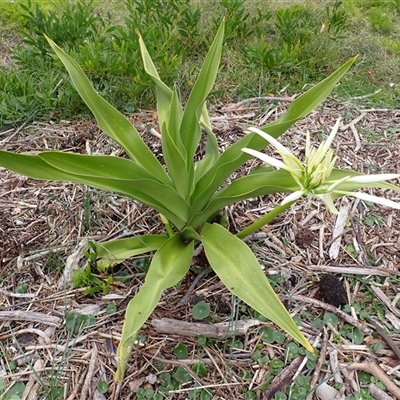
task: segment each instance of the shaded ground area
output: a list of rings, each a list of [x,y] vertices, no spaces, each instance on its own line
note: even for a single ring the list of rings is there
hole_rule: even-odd
[[[303,351],[268,322],[253,321],[253,328],[243,322],[255,317],[251,309],[234,299],[204,263],[201,253],[194,259],[193,268],[179,287],[167,291],[140,336],[140,342],[132,355],[121,397],[125,399],[143,398],[136,394],[139,387],[162,393],[162,398],[175,399],[194,398],[193,388],[198,386],[208,391],[212,399],[272,399],[275,391],[283,391],[296,378],[292,390],[300,400],[307,397],[309,384],[327,393],[334,388],[344,399],[368,386],[371,393],[381,387],[378,381],[386,379],[383,391],[397,397],[390,389],[390,382],[400,385],[399,356],[394,349],[400,345],[399,262],[400,227],[398,211],[376,206],[350,198],[339,203],[348,214],[347,222],[339,235],[334,236],[336,216],[327,213],[323,206],[305,198],[248,241],[293,316],[301,320],[303,333],[321,350],[317,358],[306,360]],[[25,399],[43,398],[43,393],[51,387],[65,387],[68,399],[110,398],[110,393],[102,395],[94,389],[98,381],[107,381],[111,385],[116,364],[115,351],[121,331],[125,307],[145,276],[140,266],[144,261],[131,260],[118,267],[132,278],[125,283],[115,282],[109,286],[109,293],[83,295],[83,289],[64,288],[60,283],[63,267],[84,267],[86,262],[82,254],[86,239],[101,241],[162,230],[159,217],[144,207],[115,194],[106,193],[80,185],[52,182],[38,182],[0,169],[0,277],[2,282],[0,296],[0,335],[3,358],[0,373],[9,388],[15,381],[28,383]],[[338,104],[331,99],[283,136],[281,140],[303,158],[306,129],[311,131],[316,144],[325,138],[339,116],[343,118],[342,127],[334,143],[340,166],[366,173],[399,172],[400,111],[380,110],[361,110],[351,104]],[[92,122],[55,121],[48,124],[39,123],[20,129],[14,128],[0,133],[1,148],[12,151],[35,152],[50,149],[96,154],[124,155]],[[214,110],[212,121],[222,150],[244,135],[247,125],[262,125],[284,113],[288,102],[248,101]],[[279,196],[268,196],[241,203],[226,209],[232,231],[238,231],[280,202]],[[333,272],[340,280],[351,305],[342,306],[345,312],[326,304],[318,288],[319,277]],[[157,129],[155,112],[143,111],[129,117],[154,153],[162,158],[160,140],[150,129]],[[65,325],[65,317],[72,312],[94,315],[94,324],[80,332],[70,333]],[[225,322],[244,328],[230,339],[197,337],[209,333],[209,325]],[[191,309],[201,299],[211,305],[211,316],[199,325],[194,325]],[[188,348],[188,355],[180,360],[173,351],[180,342]],[[258,162],[253,160],[231,178],[247,174]],[[392,200],[400,200],[400,194],[385,191],[373,191]],[[191,366],[200,362],[207,368],[193,373]],[[105,308],[114,302],[118,312],[109,314]],[[16,293],[15,288],[25,284],[27,293]],[[158,324],[165,318],[176,320],[166,322],[162,331]],[[189,326],[175,328],[178,321],[187,322]],[[194,336],[185,336],[191,326]],[[376,391],[375,398],[385,398]],[[331,247],[337,245],[337,256]]]

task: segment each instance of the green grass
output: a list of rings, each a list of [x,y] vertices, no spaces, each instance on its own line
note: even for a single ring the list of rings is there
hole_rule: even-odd
[[[144,72],[138,54],[136,33],[132,27],[138,26],[149,48],[163,79],[169,84],[176,82],[182,98],[186,97],[208,45],[223,14],[227,19],[226,43],[219,77],[210,101],[217,103],[235,102],[250,97],[275,94],[285,88],[288,95],[301,92],[305,85],[311,85],[321,80],[354,54],[360,54],[359,61],[333,93],[340,100],[350,100],[358,104],[391,107],[397,105],[400,97],[400,71],[398,67],[400,59],[400,7],[396,1],[333,1],[328,2],[329,13],[320,1],[274,2],[249,1],[239,2],[215,1],[210,8],[199,1],[173,0],[178,7],[160,11],[158,3],[147,0],[126,0],[127,8],[119,2],[103,2],[96,0],[78,0],[71,3],[65,0],[56,3],[51,1],[23,1],[25,9],[15,2],[1,2],[0,7],[0,37],[6,39],[13,35],[13,60],[6,66],[0,66],[0,127],[35,120],[48,120],[50,113],[56,111],[61,119],[89,118],[89,113],[70,83],[60,63],[51,54],[41,32],[45,32],[77,59],[102,95],[122,112],[154,107],[154,95],[151,82]]]

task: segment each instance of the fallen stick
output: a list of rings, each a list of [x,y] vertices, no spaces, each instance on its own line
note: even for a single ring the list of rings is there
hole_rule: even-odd
[[[333,313],[355,327],[361,330],[365,334],[369,334],[371,333],[370,329],[366,328],[363,324],[351,316],[340,310],[334,306],[315,299],[300,295],[295,295],[291,296],[283,296],[288,299],[298,301],[305,304],[315,306],[324,309]]]
[[[372,362],[364,362],[362,363],[354,363],[347,366],[347,369],[352,370],[363,371],[368,373],[372,375],[381,381],[386,387],[395,397],[398,400],[400,400],[400,388],[394,383],[392,381],[380,367],[376,364]]]
[[[293,102],[295,98],[293,97],[279,97],[267,96],[265,97],[257,97],[249,98],[234,104],[231,104],[223,108],[222,107],[222,111],[226,111],[234,109],[239,108],[244,105],[249,104],[256,102],[263,101],[268,101],[289,102]]]
[[[371,318],[367,316],[366,320],[369,324],[373,325],[376,331],[383,339],[388,345],[390,348],[395,354],[400,361],[400,350],[391,338],[391,337],[387,335],[380,325]]]
[[[203,335],[210,338],[221,339],[234,335],[238,336],[243,335],[247,332],[250,327],[259,325],[261,321],[254,319],[244,320],[240,320],[236,322],[227,322],[212,324],[195,323],[182,321],[166,318],[160,319],[153,319],[150,324],[160,333],[189,337],[196,337],[199,335]]]
[[[21,400],[26,400],[33,399],[37,398],[38,394],[38,387],[37,383],[40,382],[40,371],[43,371],[44,366],[44,362],[40,359],[38,359],[35,363],[33,367],[33,373],[30,375],[28,383],[27,383],[23,394],[21,398]]]
[[[351,127],[352,125],[354,126],[356,124],[367,115],[367,113],[366,111],[362,111],[362,113],[357,117],[349,123],[348,124],[343,126],[339,128],[340,131],[344,131]]]
[[[319,379],[319,377],[322,367],[323,363],[325,363],[326,354],[328,339],[328,332],[326,328],[324,328],[321,348],[319,356],[318,361],[314,370],[312,378],[310,385],[311,388],[315,388]],[[312,400],[313,398],[313,393],[311,393],[307,396],[306,400]]]
[[[319,271],[336,273],[343,274],[367,275],[382,276],[386,277],[392,275],[400,276],[400,272],[398,271],[390,270],[383,268],[356,267],[350,266],[346,266],[340,267],[325,265],[316,265],[314,266],[306,266],[306,268],[312,271]]]
[[[60,326],[61,322],[62,322],[61,318],[54,316],[37,312],[23,311],[0,311],[0,321],[24,321],[42,323],[48,325]]]
[[[197,274],[186,293],[185,294],[181,299],[176,306],[176,308],[178,308],[186,304],[189,300],[192,293],[195,289],[201,279],[208,273],[213,269],[209,268],[202,270],[201,272]]]
[[[291,383],[294,375],[301,364],[305,356],[299,356],[277,375],[269,386],[267,390],[263,395],[262,400],[271,400],[278,391],[282,390]]]
[[[393,398],[385,392],[377,387],[375,384],[371,383],[368,386],[372,396],[377,400],[393,400]]]
[[[332,235],[334,239],[331,244],[329,250],[329,256],[331,259],[335,259],[339,256],[339,252],[341,247],[341,242],[344,229],[350,212],[351,206],[348,200],[344,197],[341,201],[341,203],[338,216],[337,217]]]
[[[87,400],[89,397],[92,390],[92,388],[93,378],[95,373],[97,361],[98,353],[97,349],[95,345],[93,345],[91,352],[91,357],[89,363],[87,372],[81,392],[80,396],[80,400]]]

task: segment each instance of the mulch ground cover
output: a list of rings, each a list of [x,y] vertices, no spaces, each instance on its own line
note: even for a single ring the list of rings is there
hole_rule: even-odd
[[[312,360],[285,335],[269,340],[269,333],[279,331],[271,322],[257,320],[251,310],[232,296],[208,267],[200,251],[194,259],[192,269],[179,286],[166,292],[154,313],[141,331],[138,343],[132,354],[124,383],[119,392],[120,399],[145,398],[139,388],[150,389],[168,399],[194,398],[194,387],[215,399],[271,399],[292,384],[292,399],[343,399],[365,388],[377,399],[399,398],[400,372],[400,274],[399,265],[400,223],[398,211],[365,203],[350,197],[337,201],[344,223],[314,200],[304,199],[247,240],[291,314],[301,321],[301,330],[320,353]],[[121,332],[126,305],[138,289],[143,279],[143,258],[125,261],[114,273],[126,272],[131,279],[123,282],[115,280],[103,291],[86,296],[85,288],[73,289],[69,278],[72,270],[85,267],[88,261],[83,255],[88,239],[100,241],[162,231],[160,216],[145,207],[117,194],[103,192],[83,185],[32,180],[0,168],[0,374],[7,390],[16,382],[26,383],[21,399],[57,398],[48,388],[63,387],[66,399],[109,399],[114,388],[113,376],[116,366],[115,352]],[[306,130],[310,130],[315,144],[325,139],[339,116],[343,119],[334,144],[339,166],[365,173],[400,172],[400,110],[362,109],[351,103],[343,104],[330,99],[280,138],[303,160]],[[124,157],[124,153],[101,132],[94,121],[53,121],[11,128],[0,133],[1,149],[29,153],[53,149],[88,154],[111,154]],[[279,117],[291,102],[290,98],[279,101],[256,99],[213,108],[211,118],[221,151],[245,135],[247,127],[263,125]],[[278,204],[283,197],[278,195],[255,198],[226,208],[231,231],[238,231]],[[162,160],[161,142],[157,134],[157,115],[152,111],[144,110],[129,117],[153,152]],[[94,315],[91,325],[81,330],[69,329],[66,315]],[[202,321],[195,321],[191,312],[193,305],[202,300],[211,305],[211,316]],[[258,164],[257,160],[251,160],[227,181],[245,175]],[[312,392],[300,392],[300,377],[310,377]],[[367,191],[399,201],[400,194],[381,190]],[[110,384],[110,391],[102,395],[95,387],[100,380]],[[176,356],[177,344],[184,344],[189,352],[183,359]],[[118,311],[108,314],[106,306],[114,303]],[[227,327],[233,327],[234,335],[224,339]],[[205,372],[191,368],[199,363],[205,366]]]

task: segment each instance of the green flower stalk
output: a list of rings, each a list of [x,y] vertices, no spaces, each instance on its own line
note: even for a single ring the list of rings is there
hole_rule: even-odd
[[[330,147],[338,131],[340,121],[339,117],[327,140],[322,142],[318,148],[312,147],[310,143],[310,133],[307,131],[305,154],[305,162],[303,163],[283,145],[269,134],[257,128],[249,128],[250,132],[255,132],[269,142],[281,156],[282,160],[277,159],[255,150],[243,147],[242,151],[260,159],[262,161],[278,169],[284,169],[289,173],[298,187],[298,189],[285,197],[281,204],[283,205],[294,202],[303,196],[316,197],[323,201],[328,209],[335,214],[339,214],[334,204],[332,199],[344,196],[352,196],[367,201],[398,209],[400,209],[400,203],[395,202],[384,198],[364,193],[355,192],[351,189],[352,183],[358,188],[362,183],[369,187],[371,183],[381,184],[386,181],[400,177],[400,174],[354,175],[354,171],[349,171],[349,174],[339,178],[333,176],[334,168],[337,158]]]

